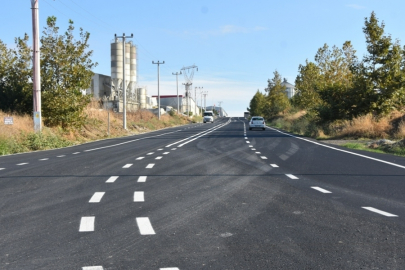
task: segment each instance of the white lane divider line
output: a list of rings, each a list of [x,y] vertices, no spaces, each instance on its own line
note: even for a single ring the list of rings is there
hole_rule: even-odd
[[[170,150],[174,150],[173,151],[177,149],[178,148],[173,148]]]
[[[254,152],[257,154],[261,154],[261,152]]]
[[[119,176],[112,176],[105,182],[108,183],[114,183],[116,180],[117,178],[118,180]]]
[[[249,137],[245,137],[246,141],[248,138]]]
[[[87,267],[82,267],[82,270],[103,270],[105,269],[101,266],[85,266]]]
[[[81,153],[79,152],[74,152],[76,153],[71,153],[74,155]]]
[[[42,159],[38,159],[41,161],[49,160],[49,158],[44,158]]]
[[[270,164],[271,167],[278,168],[279,166],[275,164]]]
[[[0,170],[4,170],[6,168],[0,168]]]
[[[151,152],[146,155],[153,155],[154,153],[155,152]]]
[[[19,166],[25,165],[30,163],[18,163],[20,164],[15,164]]]
[[[164,152],[163,155],[166,155],[170,153],[171,152]]]
[[[62,157],[65,157],[65,155],[56,156],[59,158]]]
[[[140,218],[136,218],[136,221],[141,235],[154,235],[155,233],[155,232],[152,226],[148,217],[138,217]]]
[[[157,149],[157,151],[162,151],[164,149]]]
[[[147,176],[139,176],[138,180],[136,181],[139,182],[146,182]]]
[[[179,270],[179,268],[175,267],[171,267],[167,268],[159,268],[159,270]]]
[[[149,164],[145,167],[148,168],[153,168],[155,164]]]
[[[246,143],[250,143],[250,141],[246,141]]]
[[[138,191],[134,192],[134,202],[144,202],[144,192],[142,191]]]
[[[87,232],[94,231],[94,224],[95,218],[94,216],[91,216],[87,217],[82,217],[81,220],[80,225],[79,232]]]
[[[106,193],[104,192],[95,192],[89,201],[89,203],[99,203],[104,195]]]
[[[134,164],[127,164],[122,167],[123,168],[128,168],[132,166]]]
[[[286,176],[292,179],[299,179],[299,178],[291,174],[286,174]]]
[[[323,193],[333,193],[329,191],[322,188],[313,186],[312,188],[311,186],[311,188],[319,191]]]
[[[136,160],[141,160],[145,158],[143,157],[140,157],[136,158]]]
[[[251,148],[254,146],[250,145],[248,146]]]
[[[253,148],[250,150],[257,151],[255,150],[257,149]]]
[[[267,157],[263,156],[260,157],[263,159],[267,159]]]
[[[154,159],[158,160],[162,159],[162,156],[159,156]]]
[[[376,213],[389,217],[398,217],[398,216],[384,211],[376,209],[377,208],[369,207],[362,207],[362,208]]]

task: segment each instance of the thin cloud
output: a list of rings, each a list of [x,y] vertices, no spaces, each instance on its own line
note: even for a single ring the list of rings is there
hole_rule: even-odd
[[[360,10],[361,9],[365,9],[366,7],[365,6],[361,6],[356,4],[348,4],[350,5],[346,5],[346,6],[351,8]]]

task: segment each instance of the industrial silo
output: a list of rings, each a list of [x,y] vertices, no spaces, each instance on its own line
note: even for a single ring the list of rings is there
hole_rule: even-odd
[[[122,42],[121,42],[117,39],[115,39],[111,44],[111,74],[112,86],[114,93],[114,101],[118,103],[122,99],[122,95],[121,90],[122,90],[123,70],[123,53]],[[117,110],[122,111],[118,108],[122,106],[117,106]]]

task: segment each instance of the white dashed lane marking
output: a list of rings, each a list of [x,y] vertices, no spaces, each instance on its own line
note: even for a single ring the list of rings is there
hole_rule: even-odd
[[[138,191],[134,192],[134,202],[144,202],[144,192],[142,191]]]
[[[139,182],[146,182],[147,176],[139,176],[138,180],[136,181]]]
[[[333,193],[329,191],[319,187],[311,187],[311,188],[319,191],[323,193]]]
[[[178,148],[173,148],[170,150],[174,150],[173,151],[177,149]]]
[[[179,268],[175,267],[172,267],[168,268],[161,268],[158,270],[179,270]]]
[[[79,154],[81,152],[76,152],[74,153],[72,154],[74,155]]]
[[[255,150],[257,149],[253,148],[250,150],[257,151]]]
[[[248,139],[248,137],[245,137],[245,139]]]
[[[250,141],[246,141],[246,143],[250,143]]]
[[[41,161],[49,160],[49,158],[44,158],[42,159],[38,159]]]
[[[132,166],[134,164],[127,164],[122,167],[123,168],[128,168]]]
[[[261,152],[254,152],[257,154],[261,154]]]
[[[291,174],[286,174],[286,176],[292,179],[299,179],[299,178]]]
[[[119,176],[112,176],[105,182],[108,183],[114,183],[116,180],[116,178],[117,180]]]
[[[263,156],[260,157],[263,159],[267,159],[267,157]]]
[[[249,147],[254,147],[251,145],[249,145]]]
[[[87,267],[82,267],[82,270],[103,270],[105,269],[101,266],[85,266]]]
[[[384,211],[376,209],[377,208],[369,207],[362,207],[362,208],[376,213],[389,217],[398,217],[398,216]]]
[[[19,166],[25,165],[30,163],[18,163],[20,164],[15,164]]]
[[[146,155],[153,155],[154,153],[155,152],[151,152]]]
[[[139,217],[141,218],[136,218],[136,221],[141,235],[154,235],[155,233],[148,217]]]
[[[153,168],[155,164],[149,164],[145,167],[148,168]]]
[[[65,157],[65,155],[56,156],[59,158],[60,157]]]
[[[162,151],[164,149],[157,149],[157,151]]]
[[[106,193],[104,192],[95,192],[94,194],[89,201],[89,203],[99,203],[104,195]]]
[[[274,168],[280,167],[278,165],[274,164],[270,164],[271,167],[276,167]]]
[[[154,159],[158,160],[162,159],[162,156],[159,156]]]
[[[94,231],[94,225],[95,217],[93,216],[89,216],[91,217],[82,217],[81,220],[80,225],[79,232],[87,232]]]
[[[164,152],[163,155],[166,155],[170,153],[171,152]]]
[[[0,170],[4,170],[6,168],[0,168]]]
[[[144,157],[139,157],[135,160],[140,160],[144,159]]]

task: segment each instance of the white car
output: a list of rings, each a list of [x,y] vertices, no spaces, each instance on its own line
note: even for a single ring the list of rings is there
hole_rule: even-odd
[[[214,113],[211,111],[206,111],[205,110],[204,115],[203,121],[204,123],[209,122],[213,123],[214,121]]]
[[[263,130],[265,130],[265,126],[266,127],[264,118],[259,116],[253,116],[250,121],[249,124],[249,130],[252,130],[254,128],[259,128]]]

